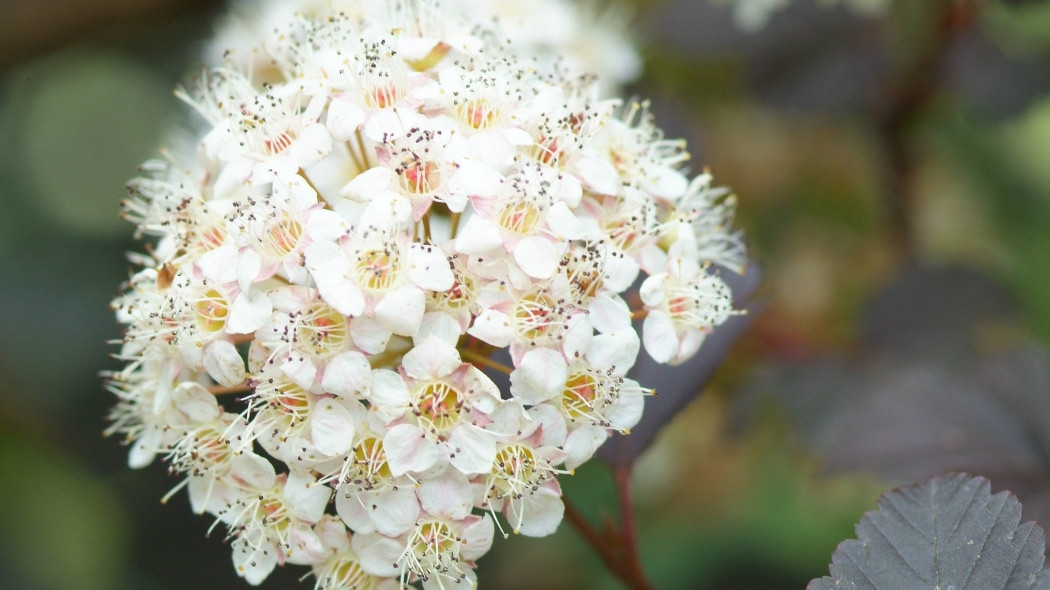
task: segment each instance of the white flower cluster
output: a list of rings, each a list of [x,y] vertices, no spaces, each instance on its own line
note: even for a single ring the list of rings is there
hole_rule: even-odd
[[[127,328],[119,355],[128,365],[108,378],[118,400],[110,432],[126,435],[133,468],[165,457],[197,513],[210,513],[227,528],[237,572],[254,585],[262,582],[278,563],[310,565],[318,588],[394,588],[417,582],[429,589],[476,582],[474,561],[489,549],[495,528],[536,537],[553,533],[564,514],[558,477],[587,461],[613,431],[627,432],[640,418],[647,389],[626,376],[642,346],[659,362],[680,363],[696,352],[707,333],[733,313],[730,292],[712,265],[739,271],[745,260],[739,236],[732,232],[733,198],[706,174],[688,179],[682,142],[664,139],[643,105],[599,99],[593,79],[568,77],[516,53],[485,20],[420,1],[340,13],[291,19],[258,48],[281,74],[278,82],[256,83],[240,65],[213,69],[184,97],[208,123],[194,163],[150,162],[133,182],[124,212],[153,243],[113,308]],[[509,373],[510,390],[501,392],[481,368]],[[645,317],[641,339],[631,320]]]
[[[623,5],[599,6],[593,1],[559,0],[458,0],[455,5],[462,15],[471,15],[476,21],[487,15],[489,25],[498,24],[502,39],[514,46],[517,54],[524,52],[537,59],[540,66],[548,68],[555,63],[568,72],[596,74],[603,94],[614,93],[622,85],[635,80],[642,71],[642,59],[634,45],[625,35],[628,15]],[[255,80],[281,79],[283,72],[276,68],[267,49],[274,40],[272,33],[298,15],[320,20],[338,14],[383,17],[388,2],[352,0],[238,0],[207,47],[210,62],[233,61],[245,71],[251,71]]]

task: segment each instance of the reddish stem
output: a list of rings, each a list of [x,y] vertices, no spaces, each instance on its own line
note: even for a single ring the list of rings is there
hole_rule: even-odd
[[[882,142],[887,158],[887,191],[890,225],[895,243],[904,259],[912,261],[915,257],[915,239],[912,220],[915,197],[915,153],[909,137],[913,124],[928,106],[942,83],[941,63],[951,41],[962,32],[971,28],[976,19],[976,6],[966,2],[944,2],[938,9],[936,27],[922,49],[909,62],[904,64],[897,77],[887,82],[884,95],[889,98],[878,118]]]
[[[620,522],[618,526],[613,522],[607,520],[601,530],[596,528],[565,498],[565,518],[575,528],[582,538],[598,555],[612,574],[631,590],[655,590],[644,574],[637,551],[636,533],[630,487],[631,467],[617,467],[614,472],[618,496]]]

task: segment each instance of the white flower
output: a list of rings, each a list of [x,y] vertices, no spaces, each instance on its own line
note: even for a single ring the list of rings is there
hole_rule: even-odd
[[[692,356],[699,348],[707,332],[728,319],[733,313],[731,294],[727,285],[718,276],[706,273],[704,266],[691,259],[669,258],[665,272],[652,275],[643,283],[640,293],[648,311],[643,327],[645,349],[657,362],[677,364]]]
[[[318,484],[312,477],[295,473],[274,475],[271,466],[269,475],[262,473],[256,485],[244,486],[243,495],[233,497],[218,517],[228,526],[232,536],[233,560],[238,573],[250,583],[257,585],[278,565],[286,562],[304,564],[315,563],[325,557],[325,548],[311,526],[320,520],[331,493],[330,488]]]
[[[447,588],[454,584],[465,584],[469,587],[476,587],[475,560],[486,552],[491,545],[494,529],[492,521],[488,515],[480,516],[469,514],[457,518],[456,514],[441,513],[435,514],[423,513],[411,531],[395,539],[373,535],[354,536],[361,541],[362,549],[358,552],[363,569],[381,577],[399,575],[402,584],[419,579],[426,590]],[[469,503],[465,512],[460,507],[455,513],[469,512]]]
[[[266,355],[268,364],[274,364],[295,383],[306,389],[311,388],[328,361],[344,351],[352,350],[349,319],[305,287],[285,287],[271,291],[268,295],[274,309],[273,315],[256,333],[258,350]]]
[[[376,424],[375,411],[359,412],[354,413],[357,421],[357,435],[354,446],[337,471],[331,476],[336,486],[336,510],[343,521],[357,533],[370,533],[375,531],[388,536],[396,536],[407,532],[418,519],[420,508],[415,490],[416,482],[406,475],[395,476],[389,467],[383,442],[384,428]]]
[[[472,365],[462,362],[456,349],[439,338],[429,337],[406,354],[401,365],[403,384],[394,377],[381,387],[376,383],[371,400],[380,415],[390,416],[389,429],[383,440],[388,463],[393,474],[400,475],[409,472],[424,472],[436,466],[450,464],[463,473],[472,474],[487,471],[495,454],[495,439],[482,428],[488,421],[487,417],[500,402],[498,390],[491,380]]]
[[[474,479],[476,503],[481,508],[493,512],[502,511],[514,533],[540,537],[553,534],[562,518],[565,509],[561,499],[561,490],[556,477],[566,471],[558,468],[569,455],[558,447],[543,444],[543,424],[520,411],[501,413],[510,418],[510,422],[499,425],[503,430],[512,433],[505,436],[500,444],[490,472]]]
[[[396,590],[399,585],[397,580],[375,576],[365,571],[353,548],[352,537],[342,523],[331,517],[325,517],[313,527],[323,545],[329,550],[329,556],[319,563],[313,564],[313,572],[316,579],[315,590],[348,590],[359,589],[382,590]]]

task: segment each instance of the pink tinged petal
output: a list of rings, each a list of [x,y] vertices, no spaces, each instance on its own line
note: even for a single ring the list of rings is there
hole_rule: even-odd
[[[364,491],[360,492],[350,491],[344,488],[339,490],[336,497],[336,508],[339,515],[356,534],[376,532],[386,536],[395,537],[405,533],[412,529],[420,515],[420,508],[413,485],[406,481],[406,485],[386,487],[378,491]]]
[[[565,203],[571,208],[576,208],[580,204],[583,195],[583,191],[581,183],[575,176],[569,175],[564,175],[558,185],[558,199]]]
[[[566,203],[559,201],[550,207],[547,213],[547,222],[548,226],[553,233],[558,236],[565,239],[573,240],[582,238],[584,234],[584,227],[580,220],[572,213]]]
[[[412,286],[406,286],[387,293],[375,307],[375,318],[388,328],[392,333],[404,336],[412,336],[417,332],[425,311],[425,295],[419,288]]]
[[[566,358],[574,358],[584,353],[589,347],[593,334],[593,328],[589,316],[584,313],[579,313],[569,318],[563,340],[562,345],[562,350]]]
[[[311,438],[318,452],[331,457],[345,455],[353,445],[353,440],[355,429],[351,414],[344,406],[334,399],[326,398],[319,401],[312,410],[309,417]]]
[[[277,178],[273,185],[273,189],[275,196],[287,197],[293,211],[301,212],[307,210],[318,203],[318,194],[302,176],[296,171],[289,175],[284,175]]]
[[[206,278],[220,284],[226,284],[237,280],[237,262],[239,254],[237,247],[228,243],[204,253],[197,261],[197,265],[201,270],[202,275]]]
[[[390,188],[396,181],[396,174],[390,169],[382,166],[378,166],[369,169],[355,176],[346,186],[341,189],[340,195],[358,201],[369,202],[374,195],[388,192]]]
[[[261,456],[250,452],[236,455],[231,459],[231,476],[238,482],[247,487],[259,490],[263,490],[273,487],[276,482],[276,472],[271,463]]]
[[[520,432],[526,436],[539,426],[539,422],[534,422],[525,411],[524,407],[519,400],[508,400],[488,414],[491,421],[485,428],[490,432],[495,433],[501,437],[514,437]]]
[[[463,539],[461,543],[460,554],[463,559],[473,561],[479,558],[489,551],[493,540],[494,532],[494,527],[493,522],[488,514],[485,514],[470,524],[465,528],[462,535]]]
[[[131,469],[138,469],[148,466],[154,459],[157,453],[161,448],[162,444],[160,431],[155,429],[151,429],[133,443],[128,455],[128,464]]]
[[[182,369],[181,365],[172,359],[165,363],[154,398],[151,410],[156,416],[165,412],[171,400],[172,388],[178,374]]]
[[[544,237],[532,236],[520,240],[513,252],[513,257],[523,271],[531,277],[539,279],[550,278],[556,271],[561,260],[561,252],[557,245]]]
[[[664,287],[667,277],[667,273],[659,273],[650,276],[644,280],[639,290],[639,295],[646,306],[652,307],[661,305],[666,298]]]
[[[203,385],[193,382],[182,382],[171,392],[171,399],[176,408],[192,423],[205,423],[216,419],[221,415],[215,395],[209,392]]]
[[[329,97],[322,93],[317,94],[313,94],[308,103],[305,110],[301,111],[300,118],[301,121],[315,123],[319,120],[320,116],[325,109],[329,102]]]
[[[319,521],[314,527],[314,529],[324,546],[336,553],[350,550],[350,544],[346,526],[339,520],[331,516],[327,516]]]
[[[239,576],[243,577],[249,584],[257,586],[264,581],[277,565],[278,549],[270,542],[265,542],[256,548],[241,536],[231,542],[233,563]]]
[[[334,138],[338,141],[344,142],[354,137],[360,126],[365,121],[365,113],[361,106],[353,102],[336,98],[329,103],[326,125]]]
[[[360,316],[354,318],[350,324],[350,333],[355,346],[365,353],[370,354],[379,354],[384,351],[392,334],[391,330],[376,318]]]
[[[227,162],[218,176],[213,187],[213,198],[218,199],[235,194],[242,189],[252,173],[253,161],[243,157],[238,157]]]
[[[474,392],[469,401],[475,409],[487,414],[493,412],[501,402],[501,394],[499,388],[491,378],[486,375],[478,368],[471,365],[469,369],[470,389]]]
[[[685,193],[688,189],[689,181],[681,172],[667,167],[661,167],[654,171],[651,171],[644,177],[640,186],[647,192],[652,193],[654,196],[666,199],[676,199]]]
[[[398,41],[398,50],[405,61],[411,62],[422,61],[436,48],[437,40],[432,37],[406,37]]]
[[[331,488],[326,485],[318,483],[312,475],[292,471],[288,476],[283,492],[284,503],[292,516],[299,519],[312,524],[320,520],[323,515],[332,492]]]
[[[386,452],[387,463],[393,475],[398,476],[411,471],[420,472],[427,470],[436,464],[439,458],[439,453],[436,445],[426,437],[420,428],[411,424],[401,424],[390,428],[383,440],[383,447]]]
[[[288,152],[297,167],[304,168],[321,161],[332,150],[332,136],[324,125],[316,123],[308,126],[300,132],[298,137],[289,148]]]
[[[342,486],[335,491],[335,499],[336,512],[345,524],[354,531],[355,536],[374,532],[376,528],[375,524],[371,517],[372,507],[378,509],[379,505],[375,500],[377,493],[372,491],[357,492],[349,486]]]
[[[313,362],[305,357],[297,353],[291,353],[278,368],[294,382],[301,387],[308,390],[312,388],[317,376],[317,369]]]
[[[272,303],[266,293],[253,289],[240,293],[234,300],[231,306],[230,314],[225,327],[226,332],[233,334],[249,334],[254,332],[266,322],[271,316],[273,309]]]
[[[625,301],[620,296],[603,294],[595,297],[588,303],[588,311],[591,322],[594,328],[601,333],[615,332],[630,329],[631,325],[631,312]]]
[[[304,252],[308,269],[323,299],[340,313],[353,317],[363,313],[365,306],[365,299],[360,287],[346,278],[349,262],[334,242],[313,242]]]
[[[478,215],[469,217],[455,239],[454,247],[456,252],[471,255],[481,255],[502,246],[503,240],[497,224]]]
[[[604,277],[605,288],[613,292],[620,293],[626,290],[634,283],[638,276],[640,269],[639,264],[633,258],[622,255],[614,255],[610,253],[605,256]]]
[[[379,144],[384,143],[384,136],[393,137],[401,136],[403,133],[402,115],[406,112],[398,109],[392,109],[388,108],[372,113],[365,122],[363,129],[365,137]]]
[[[335,212],[325,209],[311,210],[306,221],[305,232],[313,242],[319,242],[323,241],[334,242],[348,233],[349,229],[346,222],[342,216]]]
[[[462,326],[456,317],[448,313],[440,312],[430,312],[425,314],[418,331],[414,337],[415,344],[418,344],[429,337],[435,337],[452,344],[457,342],[463,331],[466,326]]]
[[[430,337],[406,353],[402,361],[402,365],[407,375],[415,379],[426,380],[445,376],[450,374],[462,364],[459,354],[455,347],[438,337]]]
[[[265,185],[273,184],[280,177],[295,174],[299,168],[297,161],[291,154],[293,150],[289,149],[253,165],[250,176],[245,185],[254,190],[263,189]]]
[[[390,487],[384,489],[375,494],[375,502],[369,505],[371,519],[374,523],[377,531],[384,535],[391,536],[398,536],[407,532],[413,528],[420,515],[420,505],[413,485],[406,482],[405,485]]]
[[[534,143],[534,141],[530,133],[523,129],[516,127],[508,127],[499,131],[516,146],[528,146]]]
[[[547,403],[529,408],[528,413],[532,420],[539,422],[542,429],[542,437],[537,443],[541,446],[561,447],[564,443],[568,434],[567,424],[564,414],[551,404]]]
[[[639,266],[648,273],[653,274],[666,267],[667,259],[667,253],[655,243],[645,247],[637,255]]]
[[[516,152],[515,145],[510,135],[493,129],[493,131],[472,134],[467,140],[469,145],[474,154],[485,163],[492,166],[505,167],[511,162]],[[524,145],[532,144],[532,137],[521,129],[526,139]]]
[[[263,266],[261,256],[254,250],[246,247],[241,253],[237,261],[237,280],[242,291],[248,291],[259,276],[262,271]]]
[[[328,550],[316,532],[312,529],[304,525],[292,526],[289,532],[289,546],[285,551],[286,558],[288,563],[299,565],[310,565],[321,562],[328,554]]]
[[[586,359],[592,366],[607,369],[614,369],[613,374],[620,376],[624,375],[635,364],[640,348],[640,344],[637,333],[629,326],[626,330],[598,335],[593,338],[586,354]]]
[[[465,475],[453,469],[446,469],[440,476],[427,479],[421,482],[416,491],[422,509],[431,515],[444,517],[454,520],[461,520],[471,513],[473,502],[473,494],[469,481]]]
[[[401,224],[407,224],[410,220],[419,221],[414,216],[414,209],[411,201],[402,195],[387,191],[382,191],[368,196],[368,202],[357,223],[357,227],[380,227]],[[425,205],[427,201],[420,201]]]
[[[221,482],[210,477],[196,477],[190,476],[187,486],[188,495],[192,511],[196,514],[202,514],[206,513],[217,514],[229,504],[226,496],[228,492],[226,485]]]
[[[345,351],[331,358],[325,367],[321,383],[323,391],[337,395],[351,397],[367,393],[371,385],[372,376],[371,367],[367,359],[362,353],[355,351]]]
[[[607,416],[611,427],[618,430],[625,431],[637,425],[643,413],[644,405],[644,396],[640,394],[621,394],[611,413]],[[638,383],[631,380],[626,380],[625,386],[635,388],[639,387]]]
[[[569,433],[564,444],[563,449],[568,455],[565,462],[565,468],[573,470],[590,459],[598,448],[608,437],[608,433],[604,428],[588,425],[584,425]]]
[[[381,412],[383,408],[396,408],[397,415],[401,414],[402,410],[410,403],[411,399],[407,386],[399,373],[385,369],[376,369],[372,375],[372,386],[368,401]],[[383,417],[386,422],[394,417]]]
[[[680,343],[674,359],[669,364],[674,365],[678,365],[692,357],[699,349],[706,335],[702,330],[693,329],[687,331],[682,335]]]
[[[480,474],[490,472],[497,451],[495,438],[493,434],[479,427],[469,424],[463,424],[453,430],[447,442],[451,452],[449,461],[456,469],[465,474]]]
[[[508,346],[513,341],[514,333],[509,317],[502,312],[492,309],[485,309],[474,321],[473,325],[468,329],[467,333],[491,345],[501,348]]]
[[[472,160],[463,160],[459,165],[449,182],[449,190],[468,196],[492,196],[498,192],[504,180],[503,176],[494,167],[484,163]]]
[[[646,317],[643,324],[643,343],[648,354],[658,363],[668,363],[677,355],[679,344],[671,317],[665,312],[661,310],[652,310]]]
[[[574,170],[591,192],[607,195],[618,195],[620,190],[620,177],[615,167],[607,159],[592,157],[582,157],[575,163]]]
[[[187,367],[195,370],[199,370],[203,368],[203,356],[204,352],[200,342],[191,338],[186,338],[181,340],[176,344],[176,348],[181,355],[183,362]]]
[[[508,519],[514,526],[517,515],[513,514],[515,507],[522,511],[520,527],[516,527],[516,532],[529,537],[544,537],[553,534],[557,529],[563,517],[564,511],[564,504],[559,494],[553,489],[546,487],[541,487],[531,493],[526,493],[520,502],[510,501],[506,510]]]
[[[246,377],[244,361],[236,349],[233,343],[225,340],[216,340],[206,346],[204,354],[204,366],[209,375],[220,385],[230,387],[243,383]]]
[[[309,296],[301,290],[290,287],[273,289],[269,294],[272,303],[275,309],[290,314],[297,312],[306,303]]]
[[[366,572],[375,576],[390,577],[397,577],[402,571],[398,564],[405,549],[402,542],[373,533],[354,535],[351,540],[351,546],[354,552],[359,558],[361,566]]]
[[[412,243],[409,251],[408,268],[408,276],[413,283],[422,288],[438,292],[443,292],[451,289],[455,281],[450,264],[443,250],[435,247],[417,243]]]
[[[535,405],[559,395],[564,390],[567,378],[567,365],[560,351],[546,348],[536,348],[525,353],[520,364],[511,374],[511,392],[515,398],[527,405]]]

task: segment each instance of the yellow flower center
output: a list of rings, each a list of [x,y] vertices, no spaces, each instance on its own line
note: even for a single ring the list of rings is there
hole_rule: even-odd
[[[195,304],[195,318],[198,329],[205,334],[214,334],[220,332],[224,329],[229,310],[229,304],[225,296],[215,288],[206,291]]]

